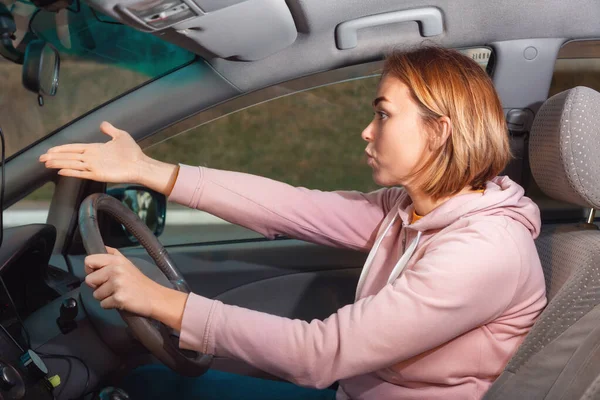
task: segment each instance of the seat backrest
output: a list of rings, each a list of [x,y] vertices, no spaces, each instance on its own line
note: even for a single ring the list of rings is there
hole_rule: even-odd
[[[600,373],[600,231],[593,224],[580,224],[544,226],[536,243],[544,271],[549,303],[517,352],[483,399],[579,399]],[[547,100],[539,111],[532,127],[529,151],[530,162],[533,176],[541,190],[551,198],[588,208],[599,208],[600,201],[600,93],[586,87],[578,87],[555,95]]]

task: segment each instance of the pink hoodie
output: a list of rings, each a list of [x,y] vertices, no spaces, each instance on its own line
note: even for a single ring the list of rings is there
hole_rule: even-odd
[[[326,388],[336,381],[340,382],[337,399],[480,399],[519,346],[546,304],[544,277],[534,242],[540,228],[539,209],[524,194],[523,189],[507,177],[499,177],[488,183],[485,192],[456,196],[411,225],[412,201],[401,188],[386,188],[367,194],[352,191],[324,192],[300,188],[252,175],[182,165],[170,200],[205,211],[273,238],[279,234],[316,243],[365,251],[378,247],[370,256],[358,289],[356,302],[342,308],[325,320],[308,322],[288,319],[233,306],[192,294],[185,305],[179,347],[242,360],[260,369],[303,386]]]

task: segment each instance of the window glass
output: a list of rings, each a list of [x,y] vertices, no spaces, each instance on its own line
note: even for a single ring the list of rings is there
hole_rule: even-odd
[[[5,210],[3,214],[3,224],[5,228],[37,223],[46,223],[51,200],[54,192],[55,184],[52,182],[48,182],[21,200]]]
[[[549,93],[549,97],[553,95],[576,86],[586,86],[596,90],[600,91],[600,40],[587,40],[585,41],[575,41],[569,42],[563,46],[560,50],[555,64],[555,68]]]
[[[70,11],[62,10],[60,18],[54,13],[38,10],[28,2],[18,2],[12,7],[20,38],[24,37],[28,29],[38,37],[52,44],[60,54],[60,69],[58,90],[55,97],[45,96],[43,107],[38,104],[38,96],[24,88],[22,81],[22,66],[0,57],[0,123],[5,134],[7,147],[6,153],[8,157],[82,115],[132,89],[193,60],[195,55],[155,36],[109,20],[106,16],[95,13],[84,3],[74,2]],[[17,38],[14,45],[20,44]]]
[[[369,191],[377,188],[371,177],[371,171],[364,161],[364,150],[366,146],[360,135],[372,118],[370,100],[375,93],[379,77],[370,77],[335,84],[297,93],[247,108],[186,132],[145,150],[150,157],[172,163],[181,163],[255,174],[287,183],[291,185],[323,190],[334,190],[341,189]],[[213,216],[197,210],[191,210],[179,205],[168,203],[165,232],[159,237],[165,245],[263,237],[258,234],[227,223]]]
[[[489,48],[468,48],[466,49],[459,49],[460,52],[476,61],[482,68],[486,69],[490,60],[493,51]]]

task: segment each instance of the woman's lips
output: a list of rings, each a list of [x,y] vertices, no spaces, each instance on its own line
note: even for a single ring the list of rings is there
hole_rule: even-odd
[[[366,158],[367,156],[367,164],[372,167],[375,165],[375,160],[372,154],[366,148],[365,153]]]

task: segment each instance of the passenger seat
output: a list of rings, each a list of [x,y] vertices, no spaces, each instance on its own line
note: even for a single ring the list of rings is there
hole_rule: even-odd
[[[543,192],[551,198],[592,209],[589,223],[550,225],[544,225],[536,243],[544,271],[549,303],[518,351],[484,397],[485,400],[542,399],[581,399],[586,391],[585,398],[592,399],[600,390],[600,355],[600,232],[593,222],[594,209],[600,207],[600,93],[585,87],[576,87],[553,96],[544,103],[535,118],[530,137],[529,154],[533,177]]]

